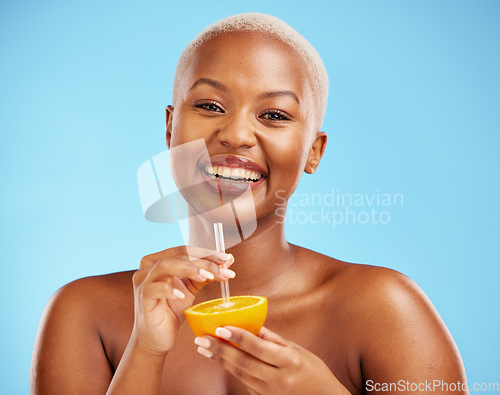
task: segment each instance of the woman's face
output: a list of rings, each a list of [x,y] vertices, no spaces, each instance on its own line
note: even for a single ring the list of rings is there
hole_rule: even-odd
[[[200,139],[204,140],[210,159],[198,152],[176,156],[173,167],[173,173],[178,185],[189,179],[188,185],[202,181],[198,188],[191,189],[188,196],[182,193],[190,205],[200,212],[206,211],[222,199],[226,202],[250,186],[258,220],[272,216],[278,205],[283,203],[283,198],[288,199],[295,189],[303,171],[314,172],[327,140],[323,133],[320,137],[313,129],[313,96],[304,62],[296,53],[283,43],[260,33],[232,32],[208,40],[196,50],[185,71],[179,86],[176,101],[167,111],[167,142],[171,148]]]

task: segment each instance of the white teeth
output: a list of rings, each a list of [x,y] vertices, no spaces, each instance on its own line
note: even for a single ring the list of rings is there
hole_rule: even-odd
[[[249,170],[245,171],[245,178],[257,180],[258,179],[260,179],[261,175],[259,172],[255,171],[252,171]]]
[[[224,177],[229,177],[233,176],[231,169],[226,167],[219,167],[219,171],[218,174]]]
[[[257,171],[247,170],[247,169],[231,167],[219,166],[214,166],[206,165],[205,170],[208,174],[216,176],[221,176],[225,178],[229,178],[237,180],[258,180],[261,178],[261,174]]]

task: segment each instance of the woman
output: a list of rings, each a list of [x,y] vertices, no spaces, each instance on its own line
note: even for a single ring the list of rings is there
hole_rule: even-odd
[[[203,163],[196,154],[174,157],[173,175],[179,186],[186,178],[190,181],[180,189],[191,209],[190,248],[177,247],[144,257],[137,271],[81,279],[65,286],[54,295],[42,319],[33,359],[31,388],[34,393],[184,394],[265,393],[287,394],[393,392],[413,389],[437,393],[445,391],[443,384],[466,383],[463,365],[454,341],[433,306],[420,289],[404,275],[385,268],[346,263],[286,242],[281,199],[292,195],[303,172],[315,173],[328,140],[320,128],[326,104],[327,76],[320,59],[312,47],[290,27],[274,17],[258,14],[244,14],[224,19],[204,31],[185,49],[177,68],[172,106],[167,107],[167,146],[172,150],[203,140],[210,162]],[[209,336],[195,338],[184,320],[183,311],[194,303],[221,297],[217,282],[230,279],[232,295],[266,295],[270,306],[265,328],[256,336],[236,327],[218,328],[217,335],[240,346]],[[203,224],[204,212],[239,196],[230,172],[237,171],[252,191],[238,217],[250,220],[254,212],[257,226],[253,234],[237,244],[232,234],[225,235],[232,246],[225,255],[206,248],[206,241],[214,236]],[[226,210],[216,218],[227,225],[232,214]],[[207,181],[190,190],[196,177],[204,177]]]

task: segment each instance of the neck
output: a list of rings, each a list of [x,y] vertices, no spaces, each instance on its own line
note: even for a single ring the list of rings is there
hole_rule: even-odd
[[[268,296],[280,293],[285,293],[285,287],[287,283],[284,279],[293,275],[293,270],[297,248],[286,241],[284,223],[272,216],[258,222],[255,232],[249,238],[237,244],[235,237],[239,240],[239,235],[232,235],[224,230],[227,246],[226,252],[231,253],[236,260],[230,268],[236,272],[236,277],[229,281],[231,295],[239,295],[252,294]],[[202,246],[208,248],[215,248],[213,224],[198,220],[190,222],[190,244]],[[212,299],[221,297],[219,283],[213,283],[203,288],[204,298]]]

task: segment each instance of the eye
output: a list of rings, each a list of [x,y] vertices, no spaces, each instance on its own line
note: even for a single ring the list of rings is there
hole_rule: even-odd
[[[205,110],[211,112],[215,112],[224,113],[225,111],[217,102],[213,101],[202,101],[194,103],[194,107],[197,108]]]
[[[267,120],[274,121],[287,121],[291,120],[291,117],[286,113],[280,110],[272,109],[271,110],[267,110],[260,114],[259,117],[260,118]]]

